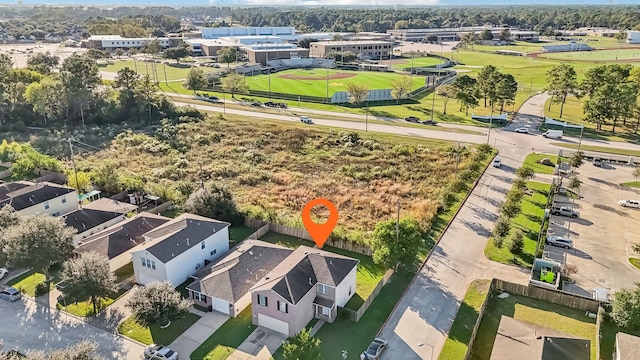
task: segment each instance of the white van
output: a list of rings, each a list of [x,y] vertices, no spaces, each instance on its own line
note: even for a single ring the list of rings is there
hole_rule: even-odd
[[[547,130],[546,132],[542,134],[543,137],[548,138],[557,139],[561,139],[563,135],[563,131],[561,130]]]

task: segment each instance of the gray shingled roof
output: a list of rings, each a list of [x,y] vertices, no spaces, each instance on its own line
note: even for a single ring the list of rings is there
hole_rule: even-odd
[[[43,182],[21,188],[6,194],[7,198],[0,203],[0,207],[9,204],[17,211],[19,211],[44,202],[75,191],[77,190],[48,182]],[[66,201],[73,201],[77,202],[77,199],[69,199]]]
[[[640,337],[620,332],[616,334],[617,349],[619,350],[619,355],[621,360],[632,360],[637,359],[640,354]]]
[[[104,223],[123,215],[122,213],[89,209],[80,209],[63,216],[66,226],[72,227],[76,229],[77,233],[82,233]]]
[[[222,258],[206,266],[193,276],[199,279],[188,285],[187,289],[199,292],[206,295],[234,303],[244,296],[260,279],[293,252],[291,249],[258,240],[245,240],[234,247]]]
[[[143,212],[136,216],[114,225],[95,234],[83,240],[83,243],[76,248],[75,252],[79,253],[92,251],[106,256],[111,259],[143,243],[144,239],[142,235],[155,228],[170,221],[172,219],[162,216]]]
[[[17,190],[33,185],[33,183],[25,182],[10,182],[12,183],[7,183],[0,185],[0,201],[10,198],[6,195]]]
[[[304,246],[300,246],[288,257],[256,284],[251,290],[271,289],[283,298],[294,305],[303,297],[319,282],[336,287],[359,262],[359,260],[317,249]]]
[[[197,245],[205,239],[230,225],[229,223],[216,220],[192,214],[183,214],[178,217],[155,229],[143,235],[152,240],[143,245],[145,249],[159,260],[165,263],[180,255],[192,247]]]

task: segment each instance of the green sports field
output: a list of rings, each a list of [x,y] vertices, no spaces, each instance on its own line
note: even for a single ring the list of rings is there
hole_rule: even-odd
[[[391,89],[393,81],[407,75],[403,75],[394,73],[359,71],[333,70],[329,70],[327,76],[327,69],[312,69],[308,70],[300,69],[293,69],[271,74],[270,85],[272,92],[277,92],[312,96],[325,97],[327,93],[327,84],[328,82],[328,91],[330,96],[339,91],[346,91],[346,85],[350,83],[365,84],[370,90],[383,89]],[[258,75],[256,76],[247,76],[246,81],[249,89],[254,90],[269,91],[269,75]],[[412,83],[412,89],[416,89],[425,85],[425,77],[414,75]]]
[[[540,56],[551,59],[583,61],[604,61],[627,60],[640,60],[640,49],[623,49],[615,50],[606,50],[571,52],[551,53],[538,55]]]

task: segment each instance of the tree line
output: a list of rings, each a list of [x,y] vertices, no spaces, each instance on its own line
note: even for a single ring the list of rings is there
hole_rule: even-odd
[[[583,80],[578,83],[575,69],[570,64],[561,64],[549,70],[547,76],[548,85],[546,89],[552,97],[549,107],[549,111],[553,102],[560,105],[560,112],[558,116],[562,117],[565,103],[569,96],[586,99],[583,105],[584,121],[595,123],[598,130],[602,130],[602,125],[611,125],[613,134],[621,121],[624,126],[630,121],[635,118],[635,134],[640,126],[640,107],[638,100],[640,93],[640,69],[629,64],[613,64],[603,65],[591,68],[586,72]]]

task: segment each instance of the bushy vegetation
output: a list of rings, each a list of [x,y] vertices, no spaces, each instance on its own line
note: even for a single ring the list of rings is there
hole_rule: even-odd
[[[27,143],[8,142],[7,140],[3,140],[0,144],[0,160],[4,162],[12,162],[12,176],[15,178],[20,178],[31,175],[35,169],[39,169],[55,171],[60,171],[62,168],[62,164],[54,158],[40,153],[29,144]]]

